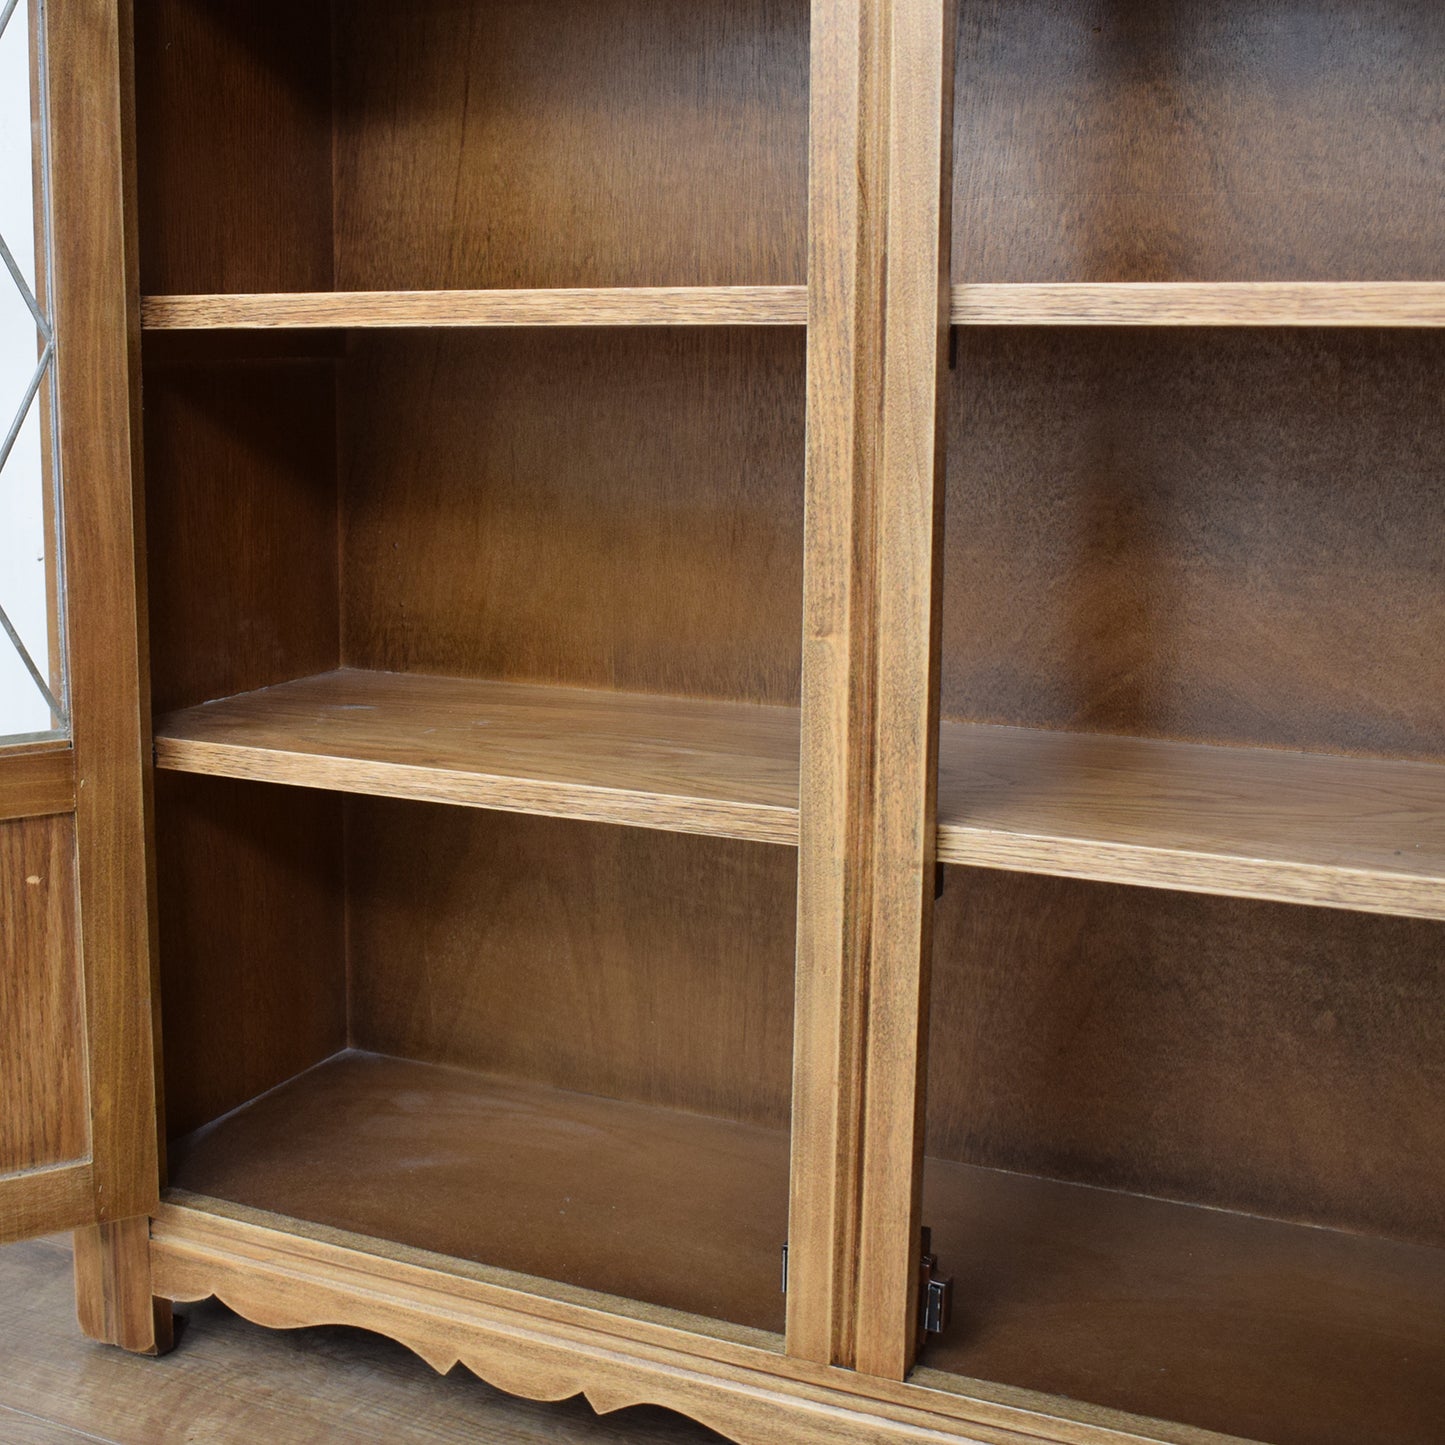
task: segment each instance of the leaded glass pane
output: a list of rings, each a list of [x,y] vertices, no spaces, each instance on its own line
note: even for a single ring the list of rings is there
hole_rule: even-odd
[[[0,0],[0,745],[67,730],[59,525],[54,429],[53,300],[48,269],[49,208],[45,166],[43,72],[43,0]]]

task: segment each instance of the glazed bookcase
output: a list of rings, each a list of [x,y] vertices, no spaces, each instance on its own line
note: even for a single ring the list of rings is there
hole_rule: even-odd
[[[0,841],[40,827],[69,864],[48,881],[49,914],[4,878],[30,960],[7,997],[17,1036],[43,1017],[59,1064],[1,1106],[0,1237],[75,1226],[81,1324],[99,1339],[164,1354],[174,1303],[216,1296],[263,1325],[359,1324],[522,1395],[670,1405],[741,1441],[1439,1445],[1445,1390],[1445,12],[1424,0],[329,0],[49,0],[49,54],[74,744],[0,751]]]

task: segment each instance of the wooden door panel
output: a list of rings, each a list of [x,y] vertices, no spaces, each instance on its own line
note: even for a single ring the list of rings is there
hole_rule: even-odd
[[[0,825],[0,913],[5,929],[5,969],[0,978],[0,1172],[28,1170],[83,1158],[88,1153],[82,1001],[76,946],[75,848],[73,815],[15,819]]]
[[[36,369],[27,394],[0,397],[0,438],[16,404],[44,407],[22,479],[13,462],[3,481],[45,495],[45,607],[51,624],[4,630],[10,642],[28,629],[29,648],[15,647],[50,710],[50,728],[9,724],[15,736],[0,739],[0,1241],[144,1215],[158,1201],[150,911],[148,899],[149,801],[143,749],[149,728],[142,660],[132,467],[138,416],[132,343],[139,303],[125,218],[129,168],[123,148],[129,8],[116,0],[23,1],[0,9],[10,31],[5,97],[13,101],[16,34],[28,45],[32,87],[31,113],[7,111],[6,141],[29,130],[35,138],[33,177],[36,195],[34,265],[2,268],[13,338],[15,315],[35,321]],[[25,186],[24,169],[6,183]],[[63,516],[62,537],[49,523]]]

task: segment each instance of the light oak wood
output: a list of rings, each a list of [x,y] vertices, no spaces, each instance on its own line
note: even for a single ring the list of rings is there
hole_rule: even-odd
[[[87,1098],[84,1010],[85,992],[78,933],[74,818],[62,815],[0,822],[0,919],[4,923],[3,968],[0,972],[0,1106],[0,1175],[85,1159],[90,1155],[90,1125]]]
[[[1436,764],[1197,745],[1163,740],[945,723],[941,728],[938,855],[941,861],[1426,918],[1445,918],[1445,767]]]
[[[787,1232],[787,1143],[786,1132],[354,1051],[342,1054],[170,1147],[170,1181],[175,1187],[369,1236],[765,1331],[781,1331],[780,1251]]]
[[[699,286],[490,291],[370,291],[178,296],[146,296],[142,302],[142,322],[147,330],[365,327],[514,326],[804,325],[808,316],[805,286]]]
[[[157,1355],[168,1353],[175,1344],[170,1300],[152,1296],[148,1215],[84,1226],[75,1232],[73,1243],[77,1315],[82,1331],[92,1338],[112,1343],[134,1353]]]
[[[1002,1381],[1283,1445],[1356,1445],[1368,1439],[1435,1445],[1445,1408],[1445,1251],[929,1160],[926,1171],[927,1210],[940,1256],[957,1274],[958,1310],[953,1330],[926,1348],[917,1380],[932,1385],[940,1372]]]
[[[1178,326],[1445,327],[1445,282],[1147,282],[1112,283],[967,283],[953,286],[950,316],[954,325],[1102,326]]]
[[[784,844],[797,844],[798,714],[796,709],[343,669],[197,707],[163,718],[157,723],[156,758],[161,768],[350,792],[602,821]]]
[[[129,1218],[148,1212],[158,1197],[157,1028],[150,852],[151,796],[144,761],[149,745],[143,562],[139,555],[140,508],[130,483],[139,468],[138,315],[129,103],[130,7],[110,0],[81,0],[48,13],[50,146],[54,240],[52,259],[59,306],[58,392],[72,726],[76,771],[75,862],[79,893],[79,950],[83,963],[91,1154],[98,1221]]]
[[[375,1329],[399,1339],[440,1370],[459,1360],[514,1394],[555,1400],[583,1392],[599,1412],[650,1399],[712,1424],[731,1439],[773,1445],[790,1442],[967,1441],[980,1445],[1028,1445],[1041,1439],[1084,1445],[1233,1445],[1224,1436],[1188,1427],[1164,1425],[1004,1387],[972,1386],[965,1395],[952,1377],[933,1372],[938,1383],[923,1389],[775,1353],[754,1335],[716,1327],[708,1333],[681,1327],[677,1316],[622,1302],[602,1302],[562,1287],[521,1280],[384,1241],[371,1240],[175,1191],[158,1211],[151,1234],[159,1288],[180,1301],[215,1295],[256,1321],[290,1328],[322,1318]]]
[[[855,1353],[857,1245],[867,942],[864,908],[870,873],[866,836],[873,699],[871,656],[873,486],[883,341],[884,169],[874,135],[881,116],[880,65],[888,5],[869,0],[846,0],[834,6],[812,6],[812,48],[808,255],[807,407],[799,866],[787,1341],[790,1355],[822,1364],[852,1365]]]
[[[888,116],[886,295],[880,448],[877,460],[872,664],[876,671],[869,779],[871,882],[863,908],[868,914],[867,1028],[858,1274],[857,1368],[873,1375],[902,1380],[911,1368],[919,1340],[921,1234],[919,1165],[927,1057],[928,970],[931,957],[940,660],[936,628],[941,580],[944,485],[954,37],[958,10],[953,0],[910,0],[891,9],[885,70]]]
[[[400,1344],[372,1332],[328,1325],[298,1332],[262,1330],[213,1300],[187,1305],[183,1350],[158,1368],[153,1360],[95,1348],[76,1333],[71,1282],[72,1253],[61,1236],[16,1246],[0,1253],[0,1356],[8,1365],[0,1381],[0,1438],[12,1445],[187,1445],[187,1438],[223,1443],[265,1439],[273,1445],[313,1445],[319,1434],[331,1445],[388,1445],[401,1438],[417,1445],[605,1445],[718,1445],[719,1437],[679,1414],[648,1406],[599,1417],[584,1401],[534,1402],[507,1395],[460,1371],[444,1378]]]
[[[58,1220],[61,1228],[74,1227],[93,1218],[95,1211],[94,1174],[89,1162],[72,1162],[7,1174],[0,1178],[0,1244],[31,1238],[54,1229]]]
[[[145,664],[164,726],[157,867],[176,1162],[292,1217],[178,1200],[83,1235],[78,1282],[86,1327],[132,1344],[163,1328],[150,1294],[219,1292],[276,1326],[335,1319],[395,1334],[442,1368],[458,1360],[523,1393],[667,1402],[750,1442],[1195,1440],[1262,1321],[1284,1315],[1316,1231],[1253,1222],[1212,1232],[1216,1276],[1188,1275],[1189,1304],[1263,1261],[1238,1327],[1157,1378],[1147,1351],[1189,1334],[1166,1309],[1088,1372],[1091,1319],[1059,1345],[1050,1325],[1116,1287],[1090,1261],[1160,1269],[1191,1241],[1138,1198],[1077,1212],[1036,1247],[990,1252],[988,1211],[919,1210],[924,1133],[964,1160],[1013,1154],[1069,1176],[1429,1239],[1438,1228],[1440,799],[1440,363],[1439,7],[1422,0],[1281,0],[1271,9],[1180,0],[909,0],[354,4],[156,1],[140,8],[136,126],[125,111],[128,5],[76,0],[101,65],[76,65],[62,109],[95,92],[100,159],[120,180],[81,209],[120,300],[70,356],[98,357],[99,399],[71,392],[82,447],[66,477],[110,479],[87,599],[115,598],[82,679],[115,683],[96,755],[138,767],[150,740]],[[96,1140],[154,1181],[133,1117],[150,1106],[136,1041],[145,1000],[145,772],[97,788],[124,823],[102,858],[101,1011]],[[918,1224],[943,1219],[960,1272],[962,1332],[933,1348],[952,1369],[905,1381],[917,1342]],[[124,455],[139,441],[137,222],[146,277],[151,649],[141,634]],[[1023,1356],[1057,1372],[970,1382],[949,1350],[990,1346],[968,1312],[992,1266]],[[1249,1433],[1312,1432],[1314,1363],[1300,1333],[1273,1386],[1240,1390]],[[1351,1375],[1371,1341],[1335,1377],[1357,1437],[1413,1445],[1414,1422]],[[1015,872],[952,869],[932,945],[934,848]],[[1388,1248],[1375,1238],[1304,1279],[1312,1296]],[[1185,1422],[1150,1426],[1104,1407],[1149,1399]],[[1051,1185],[997,1211],[1026,1233]],[[451,1257],[492,1240],[513,1274]],[[77,740],[80,827],[97,778]],[[773,1270],[784,1230],[793,1267],[785,1306]],[[740,1160],[699,1140],[767,1140]],[[1381,1372],[1424,1401],[1432,1379]],[[506,1144],[478,1152],[474,1113]],[[462,714],[487,698],[483,744]],[[957,372],[942,350],[955,304]]]
[[[0,750],[0,821],[74,812],[75,804],[75,756],[67,745],[53,748],[7,754]]]

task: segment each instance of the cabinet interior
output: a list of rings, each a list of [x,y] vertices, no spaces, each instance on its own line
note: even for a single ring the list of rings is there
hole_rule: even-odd
[[[1439,184],[1438,159],[1445,142],[1438,57],[1445,42],[1445,16],[1431,0],[1220,0],[959,0],[955,75],[953,277],[955,283],[1212,282],[1401,282],[1445,279],[1445,200]]]
[[[141,287],[144,294],[646,286],[800,285],[805,283],[809,11],[807,0],[713,0],[692,6],[665,0],[431,0],[401,7],[386,0],[297,0],[280,24],[270,0],[153,0],[137,8],[137,123],[140,153]]]
[[[294,4],[150,0],[135,11],[140,274],[149,316],[231,319],[151,323],[144,340],[145,468],[166,1104],[172,1187],[746,1329],[781,1347],[778,1253],[788,1231],[804,535],[805,335],[801,325],[345,326],[352,293],[805,286],[810,7],[801,0],[444,0]],[[958,1289],[953,1325],[924,1349],[913,1383],[965,1394],[980,1382],[1054,1397],[1052,1412],[1119,1410],[1284,1445],[1431,1445],[1445,1416],[1445,712],[1443,333],[1358,319],[1351,326],[1192,326],[1207,305],[1193,290],[1136,326],[959,325],[947,379],[937,855],[946,865],[932,944],[923,1220]],[[953,316],[983,287],[1014,322],[1047,316],[1031,286],[1140,283],[1389,283],[1445,281],[1444,11],[1431,0],[962,0],[958,13],[952,219]],[[290,293],[328,293],[337,326],[250,331],[257,307]],[[799,297],[760,301],[754,320],[803,320]],[[1214,291],[1220,315],[1248,319],[1251,295]]]
[[[953,1391],[976,1379],[1279,1445],[1431,1441],[1445,1410],[1445,1242],[1439,1209],[1445,1154],[1444,718],[1439,638],[1445,634],[1445,431],[1439,408],[1445,349],[1434,330],[976,327],[958,330],[949,380],[941,641],[940,854],[950,865],[934,917],[923,1219],[958,1293],[953,1325],[925,1347],[916,1378]],[[954,201],[954,282],[1420,281],[1441,275],[1441,189],[1418,168],[1439,150],[1441,12],[1425,4],[1040,4],[960,7]]]
[[[158,742],[157,824],[165,1084],[171,1187],[745,1329],[774,1349],[784,1318],[778,1263],[787,1234],[802,569],[804,339],[801,327],[621,327],[146,334],[144,379],[151,681]],[[298,5],[277,25],[274,5],[162,2],[136,12],[141,284],[145,294],[803,284],[809,9],[803,3]]]

